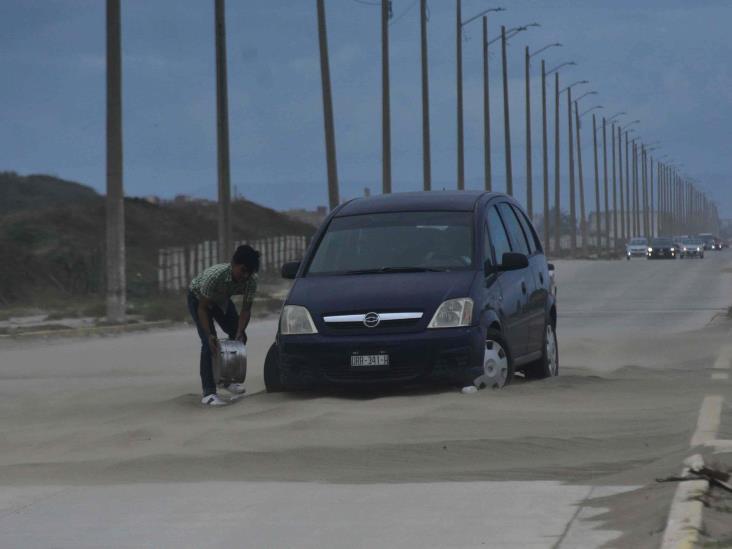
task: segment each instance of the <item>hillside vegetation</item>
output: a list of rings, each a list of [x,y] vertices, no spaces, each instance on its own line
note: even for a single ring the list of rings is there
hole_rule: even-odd
[[[8,305],[20,302],[39,302],[45,299],[102,294],[104,286],[105,215],[105,198],[88,187],[49,176],[21,176],[6,171],[0,177],[0,196],[11,195],[12,201],[2,200],[0,214],[0,304]],[[157,248],[217,239],[217,211],[215,203],[154,204],[135,198],[126,198],[125,203],[126,243],[128,290],[131,296],[141,296],[157,291]],[[311,235],[315,228],[291,219],[275,211],[244,200],[237,200],[232,205],[232,230],[235,239],[249,239],[279,235]]]

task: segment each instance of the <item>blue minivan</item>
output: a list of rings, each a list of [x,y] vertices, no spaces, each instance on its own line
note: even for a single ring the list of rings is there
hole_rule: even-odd
[[[294,390],[324,385],[403,384],[429,379],[464,385],[502,387],[510,382],[515,371],[523,371],[528,378],[543,378],[559,374],[555,298],[550,289],[549,269],[538,234],[517,201],[501,193],[444,191],[394,194],[355,199],[339,206],[323,221],[302,261],[283,265],[282,277],[295,280],[281,312],[278,333],[264,364],[267,391]]]

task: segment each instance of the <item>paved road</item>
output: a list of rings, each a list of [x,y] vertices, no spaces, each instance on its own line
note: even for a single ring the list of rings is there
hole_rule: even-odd
[[[187,547],[243,545],[277,547],[595,547],[614,539],[619,546],[656,546],[674,487],[653,485],[654,477],[675,473],[687,452],[702,397],[713,390],[729,396],[729,381],[710,381],[710,372],[731,328],[725,316],[732,294],[732,254],[724,252],[699,261],[557,262],[559,282],[561,377],[531,384],[520,379],[503,391],[465,396],[454,390],[404,390],[386,394],[264,395],[260,365],[277,324],[273,321],[256,322],[251,328],[249,396],[223,410],[202,410],[197,404],[196,340],[191,328],[86,340],[4,345],[0,350],[0,547]]]

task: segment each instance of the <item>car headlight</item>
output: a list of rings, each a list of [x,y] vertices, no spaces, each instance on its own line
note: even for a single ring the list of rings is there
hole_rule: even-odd
[[[283,335],[314,334],[318,332],[314,324],[308,309],[302,306],[288,305],[283,308],[280,320],[280,333]]]
[[[698,247],[697,246],[696,251],[701,251],[700,247]]]
[[[434,315],[427,328],[446,328],[468,326],[472,323],[473,304],[473,300],[469,298],[459,298],[448,300],[442,303]]]
[[[653,248],[649,247],[647,250],[649,253],[653,251]]]
[[[673,252],[675,252],[675,248],[673,247],[671,247],[670,251]]]
[[[685,248],[684,246],[683,251],[686,252],[687,250],[686,246]]]

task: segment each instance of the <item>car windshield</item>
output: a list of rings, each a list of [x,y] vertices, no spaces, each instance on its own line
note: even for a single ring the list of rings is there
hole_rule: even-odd
[[[657,238],[652,241],[653,246],[673,246],[673,242],[671,239],[667,238]]]
[[[390,212],[333,218],[315,253],[307,273],[309,275],[340,274],[364,274],[377,273],[464,270],[473,268],[473,214],[468,212]]]
[[[639,238],[635,238],[630,241],[630,245],[644,245],[647,243],[646,239]]]
[[[686,239],[682,241],[684,245],[693,245],[695,246],[703,244],[701,240],[693,239]]]

